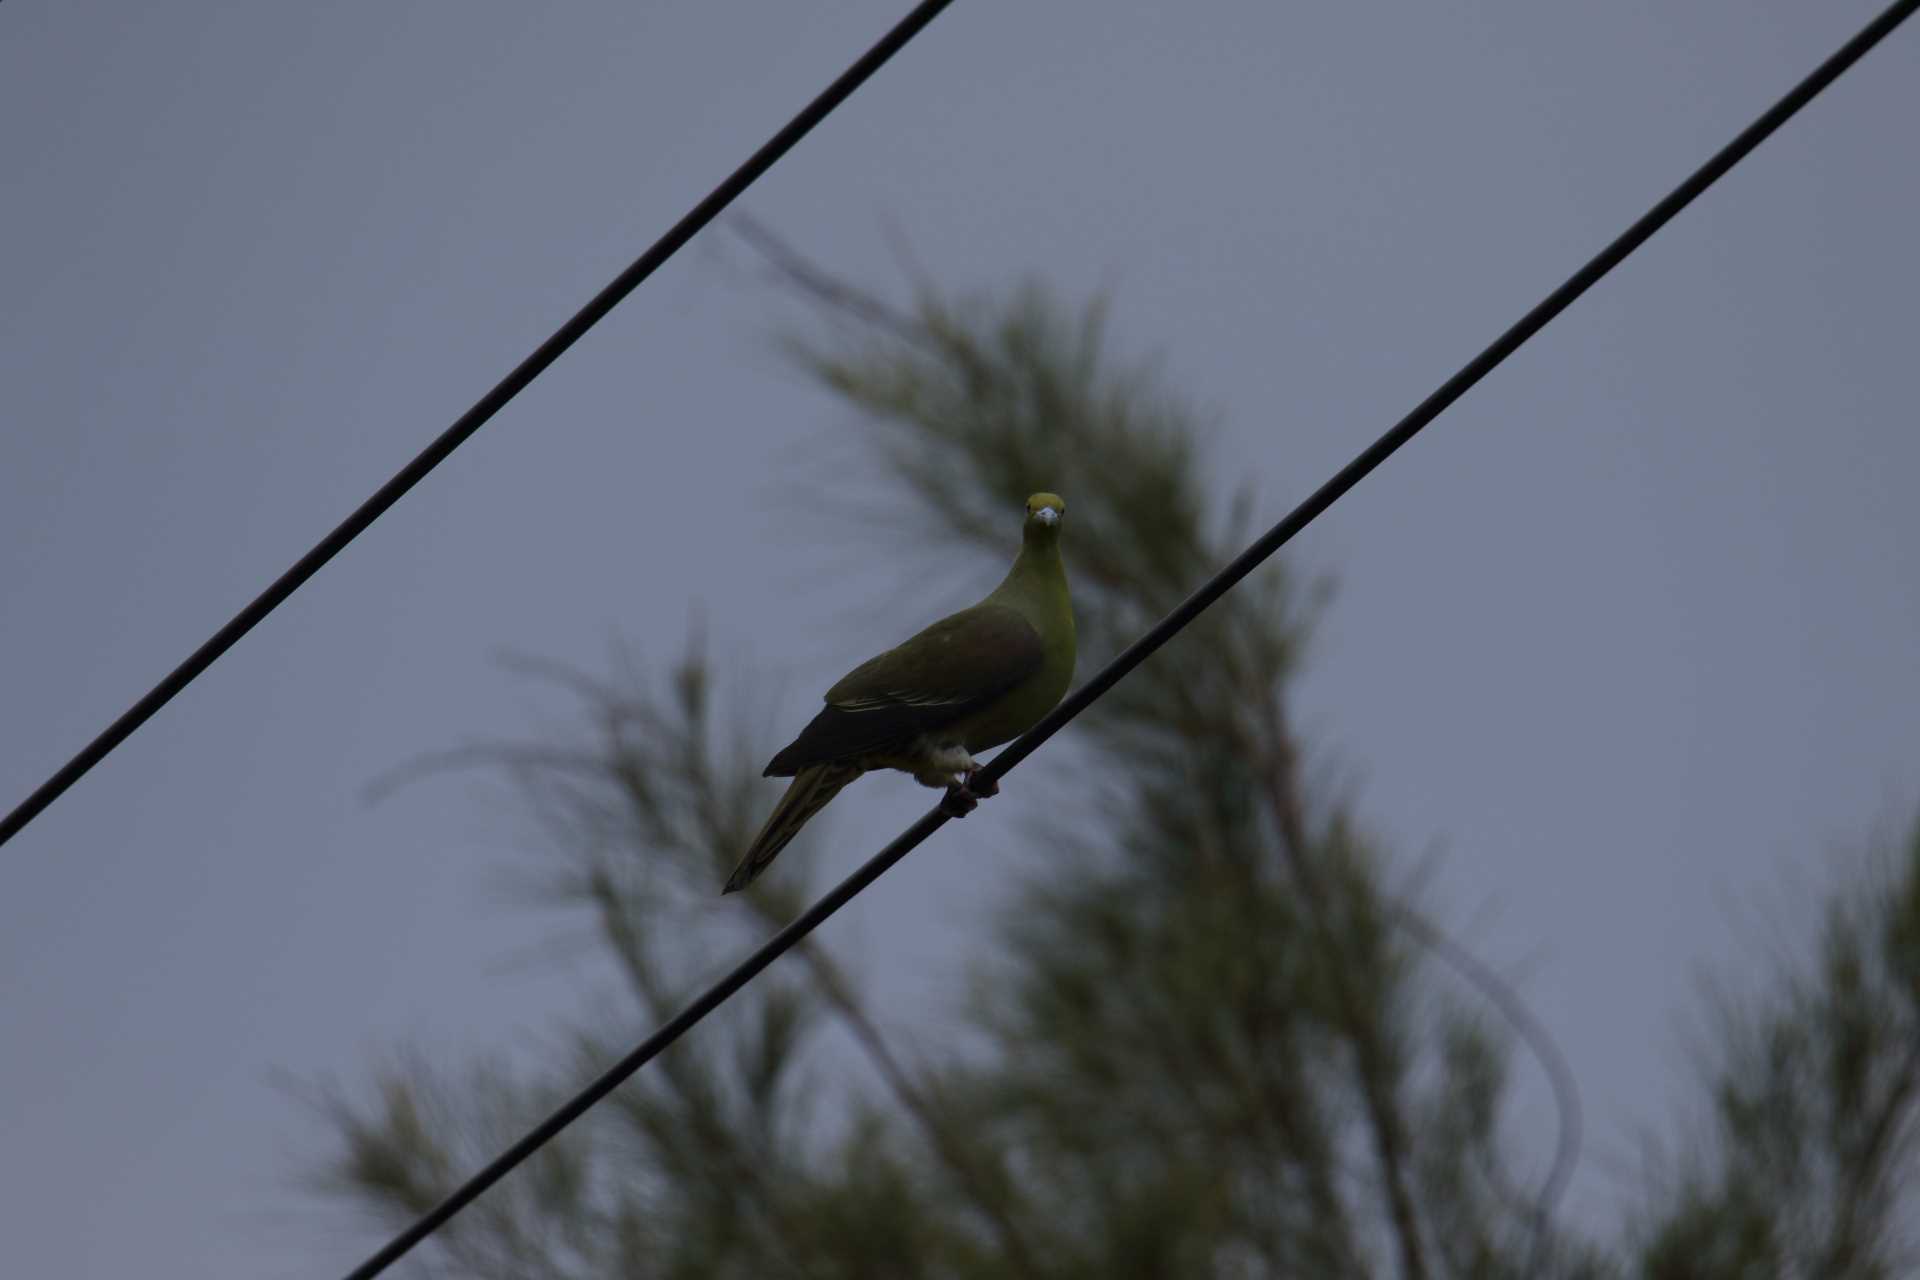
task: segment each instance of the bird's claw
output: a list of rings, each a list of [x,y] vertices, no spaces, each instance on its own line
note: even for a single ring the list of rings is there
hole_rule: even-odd
[[[979,768],[966,770],[961,780],[950,785],[940,805],[941,811],[951,818],[962,818],[974,810],[980,799],[997,795],[1000,791],[996,780],[990,779],[978,781]]]

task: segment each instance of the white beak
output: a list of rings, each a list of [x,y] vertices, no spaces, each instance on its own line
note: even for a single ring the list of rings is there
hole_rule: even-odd
[[[1057,510],[1051,507],[1043,507],[1034,513],[1037,520],[1046,525],[1050,526],[1058,522],[1060,514]]]

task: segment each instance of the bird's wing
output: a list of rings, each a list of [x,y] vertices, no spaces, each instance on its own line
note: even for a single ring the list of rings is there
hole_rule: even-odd
[[[826,708],[767,767],[766,776],[789,776],[810,765],[852,758],[898,744],[969,715],[1036,673],[1045,661],[1042,640],[1037,630],[1013,607],[984,603],[949,616],[850,672],[826,694]]]

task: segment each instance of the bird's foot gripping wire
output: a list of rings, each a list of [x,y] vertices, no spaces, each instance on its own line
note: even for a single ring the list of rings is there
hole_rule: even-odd
[[[940,804],[941,811],[951,818],[963,818],[974,809],[980,799],[997,795],[1000,791],[996,780],[975,781],[980,770],[976,767],[966,770],[961,780],[949,786]]]

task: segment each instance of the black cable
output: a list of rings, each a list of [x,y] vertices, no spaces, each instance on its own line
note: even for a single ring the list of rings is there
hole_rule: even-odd
[[[1648,212],[1292,512],[983,768],[982,777],[998,780],[1307,525],[1620,262],[1920,7],[1920,0],[1898,0]],[[471,1177],[346,1278],[370,1280],[448,1220],[664,1050],[943,825],[948,817],[935,807],[559,1109]]]
[[[488,421],[848,97],[947,6],[952,0],[924,0],[572,317],[381,488],[154,687],[0,821],[0,846],[7,842],[284,601]]]

